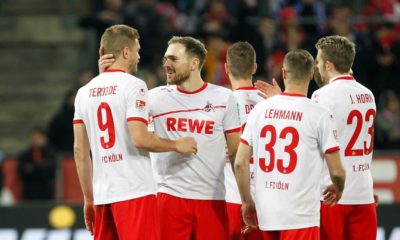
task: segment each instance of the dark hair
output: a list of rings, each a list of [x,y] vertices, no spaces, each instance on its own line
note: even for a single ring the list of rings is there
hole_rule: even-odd
[[[250,43],[241,41],[235,43],[228,48],[226,56],[228,65],[231,73],[234,77],[239,78],[248,78],[252,77],[254,64],[256,63],[256,53],[253,47]]]
[[[314,66],[314,59],[311,54],[307,51],[302,49],[298,49],[289,52],[286,54],[284,59],[284,63],[283,63],[287,73],[290,80],[296,80],[294,81],[309,79],[308,76],[309,77]]]

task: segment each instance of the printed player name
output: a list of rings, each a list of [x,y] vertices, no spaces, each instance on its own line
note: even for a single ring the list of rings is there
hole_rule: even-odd
[[[117,86],[115,85],[113,86],[102,87],[94,88],[90,89],[89,96],[90,97],[98,97],[110,95],[115,95],[117,91]]]
[[[288,110],[274,109],[267,109],[265,113],[265,118],[281,119],[288,120],[301,121],[303,113],[301,112]]]

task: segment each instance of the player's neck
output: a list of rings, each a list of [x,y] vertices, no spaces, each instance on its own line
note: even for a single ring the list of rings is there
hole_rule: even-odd
[[[199,73],[198,75],[188,77],[190,78],[178,86],[181,90],[183,90],[187,92],[193,92],[199,89],[203,86],[204,82],[201,77]]]
[[[328,71],[328,76],[329,80],[328,78],[329,81],[337,77],[337,76],[349,74],[350,73],[340,73],[337,71],[330,71],[329,73]]]
[[[231,79],[230,83],[231,81],[232,90],[235,90],[239,88],[252,87],[253,87],[253,84],[251,79]]]
[[[126,64],[123,64],[118,62],[114,62],[111,66],[107,68],[108,70],[113,69],[117,69],[122,70],[126,72],[128,72],[128,66],[127,68]]]
[[[298,83],[287,83],[286,81],[285,86],[285,93],[297,94],[301,94],[307,96],[308,90],[308,88],[309,84],[307,83],[302,84]]]

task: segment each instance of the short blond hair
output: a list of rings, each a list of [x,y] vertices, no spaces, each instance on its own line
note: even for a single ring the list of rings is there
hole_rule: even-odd
[[[139,39],[139,34],[137,30],[133,28],[126,25],[121,24],[119,25],[114,25],[106,29],[101,38],[101,45],[104,51],[104,54],[113,54],[116,60],[120,54],[122,49],[127,45],[131,49],[134,45],[134,40]]]
[[[321,51],[321,56],[324,61],[331,61],[334,65],[336,70],[340,73],[348,73],[352,67],[355,57],[356,52],[355,48],[355,44],[345,37],[341,36],[327,36],[329,37],[324,37],[319,40],[315,45],[316,49]]]

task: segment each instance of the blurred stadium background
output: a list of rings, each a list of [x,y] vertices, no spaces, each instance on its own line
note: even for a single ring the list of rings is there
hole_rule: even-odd
[[[124,23],[139,29],[141,37],[141,59],[138,76],[145,80],[150,88],[165,83],[161,62],[167,40],[173,35],[192,35],[203,40],[209,52],[203,73],[205,81],[229,87],[229,82],[223,68],[226,50],[230,43],[240,40],[249,42],[256,48],[258,68],[255,79],[269,81],[274,77],[281,83],[280,71],[284,54],[290,49],[305,48],[315,55],[314,44],[319,37],[334,34],[347,36],[357,44],[357,54],[353,69],[356,79],[371,89],[377,101],[378,113],[375,129],[375,149],[372,170],[375,183],[375,190],[381,201],[378,207],[378,240],[396,240],[400,239],[400,72],[400,0],[394,0],[63,0],[1,0],[0,5],[0,187],[0,240],[37,240],[41,239],[64,240],[92,239],[83,228],[81,205],[82,199],[72,154],[72,132],[73,102],[76,90],[97,74],[98,40],[105,28],[113,24]],[[309,95],[317,88],[313,83]]]

